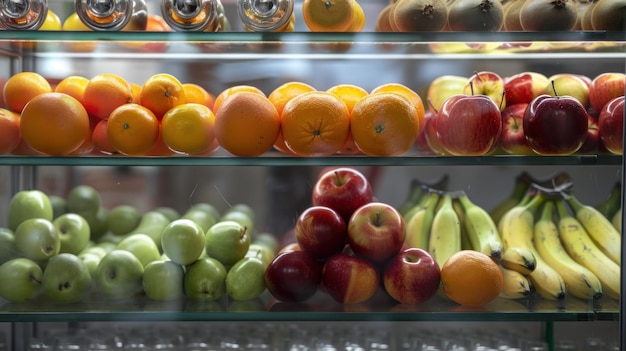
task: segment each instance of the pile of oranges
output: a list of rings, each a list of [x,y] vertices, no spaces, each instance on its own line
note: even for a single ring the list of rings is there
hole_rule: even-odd
[[[249,157],[260,156],[272,150],[295,156],[329,156],[337,154],[361,154],[373,156],[399,156],[412,148],[423,125],[424,107],[420,95],[404,85],[390,83],[379,86],[369,92],[355,85],[341,84],[322,91],[302,82],[294,81],[282,84],[268,94],[253,86],[239,85],[227,88],[215,96],[199,85],[181,82],[168,73],[156,73],[141,84],[130,83],[120,76],[112,73],[101,73],[92,77],[70,76],[53,85],[36,72],[21,72],[9,78],[2,89],[5,108],[0,110],[0,154],[171,156],[176,155],[203,156],[212,154],[220,147],[232,155]]]

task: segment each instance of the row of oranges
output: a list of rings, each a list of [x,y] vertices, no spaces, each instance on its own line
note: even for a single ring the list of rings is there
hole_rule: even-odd
[[[9,78],[3,87],[3,97],[6,108],[0,111],[0,154],[35,154],[58,155],[85,154],[118,154],[138,156],[195,155],[209,155],[219,147],[236,156],[259,156],[273,149],[290,155],[307,156],[330,156],[338,153],[389,156],[404,154],[413,146],[423,124],[424,108],[421,98],[415,91],[401,84],[390,83],[379,86],[369,92],[355,85],[341,84],[322,91],[302,82],[294,81],[283,84],[267,95],[258,88],[247,85],[238,85],[226,89],[215,96],[199,85],[181,82],[171,74],[159,73],[151,76],[141,85],[130,83],[117,74],[104,73],[91,77],[71,76],[62,80],[53,88],[45,78],[34,72],[21,72]]]

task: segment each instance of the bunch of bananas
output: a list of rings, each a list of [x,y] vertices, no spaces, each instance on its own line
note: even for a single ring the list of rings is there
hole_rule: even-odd
[[[568,294],[583,299],[597,299],[604,295],[619,299],[621,230],[612,218],[621,218],[621,187],[616,186],[609,197],[611,205],[603,203],[593,206],[583,204],[569,192],[572,182],[567,174],[561,173],[542,181],[538,181],[525,172],[517,176],[513,193],[489,212],[472,202],[464,191],[449,191],[442,187],[437,188],[426,184],[414,184],[410,194],[400,208],[406,222],[406,244],[410,247],[417,247],[427,250],[441,267],[451,255],[463,249],[470,249],[484,253],[500,263],[504,279],[504,285],[500,297],[514,299],[529,297],[534,290],[543,298],[551,300],[561,300]]]

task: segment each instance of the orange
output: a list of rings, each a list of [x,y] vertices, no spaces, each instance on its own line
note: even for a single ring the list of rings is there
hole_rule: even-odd
[[[275,107],[266,96],[254,92],[242,91],[234,94],[224,100],[220,107],[216,110],[215,121],[215,134],[220,146],[230,153],[236,156],[260,156],[272,147],[278,135],[280,128],[280,119]]]
[[[90,79],[85,88],[84,93],[84,104],[89,114],[97,118],[102,119],[107,119],[113,110],[122,105],[133,102],[133,94],[131,84],[117,74],[107,73],[102,73],[96,75]]]
[[[3,89],[3,95],[7,108],[17,113],[21,113],[25,105],[33,98],[41,94],[52,92],[52,88],[49,82],[41,75],[35,72],[20,72],[10,77],[6,82]]]
[[[359,100],[352,110],[350,130],[355,143],[362,152],[371,156],[393,156],[403,154],[412,147],[419,133],[416,110],[413,104],[403,96],[395,93],[378,93],[366,96]]]
[[[350,128],[350,114],[346,105],[343,101],[331,93],[320,91],[313,91],[299,95],[287,102],[283,110],[281,125],[284,141],[288,148],[297,155],[306,156],[329,156],[338,152],[345,142],[348,136]]]
[[[0,108],[0,155],[9,154],[15,150],[20,143],[21,139],[20,124],[20,118],[19,114],[3,108]]]
[[[49,92],[34,97],[23,109],[20,120],[20,127],[24,141],[33,149],[39,152],[50,155],[67,155],[78,149],[91,133],[88,114],[82,104],[76,99],[66,94],[55,92]]]
[[[54,89],[53,91],[67,94],[77,99],[82,104],[84,104],[84,92],[89,80],[88,78],[81,76],[70,76],[61,80]]]
[[[141,105],[152,111],[159,121],[167,111],[173,107],[186,103],[185,92],[181,82],[177,78],[170,74],[164,73],[157,73],[146,80],[143,85],[140,92],[140,99]]]
[[[499,265],[488,256],[480,252],[472,250],[462,250],[452,255],[441,267],[441,288],[445,295],[452,300],[464,306],[481,306],[486,304],[495,299],[501,292],[503,285],[503,276]]]
[[[390,3],[383,8],[378,15],[375,27],[375,32],[393,32],[394,30],[390,22],[390,14],[391,14],[395,4],[394,3]]]
[[[364,11],[360,4],[358,2],[354,1],[354,13],[351,25],[350,26],[347,30],[349,32],[359,32],[363,30],[365,26],[366,22],[366,19]]]
[[[156,143],[159,135],[159,122],[155,115],[147,108],[141,105],[130,103],[121,106],[115,109],[108,118],[107,127],[107,135],[111,145],[118,152],[125,155],[144,155],[149,152]]]
[[[175,152],[168,147],[164,142],[162,136],[162,132],[163,132],[162,128],[159,128],[159,134],[157,138],[157,140],[155,144],[146,155],[149,156],[170,156],[175,155]]]
[[[92,132],[92,141],[94,146],[94,150],[100,153],[109,155],[113,154],[117,152],[113,147],[110,142],[108,138],[107,132],[107,128],[108,120],[99,120]]]
[[[235,85],[237,86],[230,87],[224,90],[218,94],[214,101],[213,110],[215,114],[220,107],[224,100],[236,93],[244,91],[253,92],[265,96],[264,92],[258,88],[253,86],[247,85]]]
[[[410,88],[404,85],[397,83],[389,83],[378,86],[369,93],[374,94],[383,92],[387,92],[396,93],[402,95],[406,98],[415,106],[418,117],[417,124],[418,122],[418,128],[422,127],[424,122],[425,108],[422,100],[419,94]]]
[[[133,103],[140,104],[140,94],[142,86],[136,83],[130,83],[133,96]]]
[[[315,32],[345,32],[351,28],[355,11],[354,6],[355,0],[304,0],[302,4],[302,13],[304,21],[309,30]]]
[[[204,105],[212,109],[214,104],[214,96],[208,92],[205,88],[197,84],[191,83],[183,83],[183,88],[185,92],[186,102],[189,103],[196,103]]]
[[[360,99],[369,94],[366,90],[358,86],[350,84],[339,84],[328,89],[327,92],[331,93],[343,100],[351,114],[354,106]],[[355,142],[350,132],[345,143],[339,151],[339,153],[346,154],[360,154],[361,152]]]
[[[306,92],[315,91],[316,89],[310,85],[302,82],[296,81],[293,81],[282,84],[273,90],[268,96],[268,98],[276,108],[279,114],[281,114],[285,104],[291,99],[301,94]]]
[[[206,105],[195,103],[187,103],[175,107],[166,112],[161,122],[162,134],[163,142],[173,151],[185,154],[197,154],[206,151],[211,145],[215,138],[215,133],[214,129],[215,117],[212,111]]]

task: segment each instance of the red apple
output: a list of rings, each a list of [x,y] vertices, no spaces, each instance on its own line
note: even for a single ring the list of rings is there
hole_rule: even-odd
[[[486,71],[482,71],[476,73],[469,78],[464,88],[463,93],[466,95],[483,95],[487,96],[493,100],[500,111],[506,107],[506,103],[504,81],[499,75],[493,72]]]
[[[377,202],[372,202],[362,206],[356,210],[350,219],[347,226],[347,237],[348,243],[355,254],[363,257],[377,263],[385,262],[399,252],[404,242],[406,234],[404,221],[402,215],[392,206],[385,203]]]
[[[548,82],[545,87],[545,91],[548,95],[555,96],[571,96],[575,98],[586,108],[589,104],[589,86],[587,82],[582,79],[580,75],[570,74],[558,74],[550,77]]]
[[[454,75],[445,75],[435,78],[429,85],[427,92],[427,99],[428,103],[427,110],[436,113],[445,99],[453,95],[462,94],[468,78]]]
[[[342,254],[336,254],[328,259],[324,264],[322,271],[322,284],[324,291],[330,295],[335,301],[346,304],[351,304],[364,302],[368,300],[375,294],[379,287],[380,278],[378,269],[373,263],[363,258]]]
[[[601,111],[604,106],[611,100],[617,97],[624,96],[626,76],[624,73],[612,72],[597,75],[592,81],[589,94],[590,103],[592,108],[597,111]]]
[[[492,98],[484,95],[456,95],[447,99],[442,106],[434,122],[437,138],[448,154],[463,156],[478,156],[485,155],[493,151],[499,142],[502,125],[501,111]]]
[[[333,209],[339,213],[346,223],[354,211],[361,206],[372,201],[373,197],[373,192],[370,183],[362,173],[353,168],[347,167],[339,167],[326,170],[319,176],[314,186],[312,194],[312,201],[314,206],[325,206]]]
[[[625,100],[624,95],[611,100],[606,104],[601,111],[598,120],[599,136],[605,148],[611,153],[619,155],[622,155],[623,151],[623,130],[624,108]]]
[[[528,104],[529,103],[520,103],[516,104],[510,105],[501,112],[502,120],[502,130],[500,138],[500,146],[502,150],[508,154],[517,155],[530,155],[534,154],[527,141],[524,133],[523,124],[523,117]]]
[[[427,110],[424,116],[424,125],[420,130],[415,142],[415,148],[420,155],[434,155],[435,153],[428,143],[427,136],[426,119],[430,119],[434,118],[434,112]]]
[[[587,134],[582,146],[577,152],[581,154],[597,154],[600,149],[600,145],[599,128],[597,122],[589,113],[587,114],[588,124]]]
[[[528,103],[538,96],[544,93],[545,87],[549,81],[545,75],[535,72],[524,72],[512,76],[506,79],[504,85],[506,105],[509,106],[521,103]]]
[[[443,146],[439,141],[435,127],[435,121],[438,113],[426,113],[424,120],[424,136],[429,148],[430,148],[435,155],[443,155],[447,154]]]
[[[323,259],[339,252],[343,249],[346,243],[347,231],[346,223],[340,215],[334,210],[328,207],[322,206],[312,206],[303,211],[299,216],[296,222],[295,229],[295,234],[297,242],[301,250],[308,252],[318,259]]]
[[[588,126],[587,112],[580,102],[571,96],[562,96],[553,97],[544,93],[533,100],[527,108],[524,115],[523,126],[527,141],[532,150],[541,155],[568,155],[577,151],[582,145],[587,134]]]
[[[267,288],[274,298],[281,301],[290,302],[300,302],[308,300],[316,293],[321,282],[321,277],[322,265],[310,254],[304,251],[289,251],[277,255],[271,262],[266,269],[264,277]]]
[[[409,248],[400,252],[390,261],[386,265],[383,275],[383,280],[385,289],[397,302],[408,304],[418,304],[426,301],[435,295],[439,287],[440,279],[440,269],[437,263],[427,251],[419,248]]]

